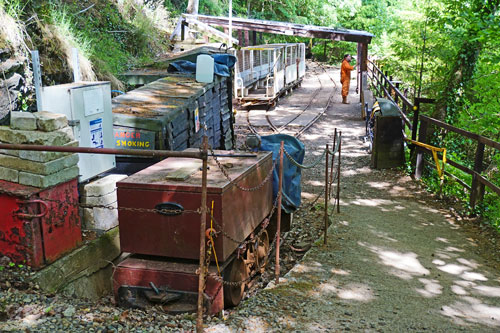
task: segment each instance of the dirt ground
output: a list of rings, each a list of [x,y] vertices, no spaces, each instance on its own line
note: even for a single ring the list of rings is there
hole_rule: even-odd
[[[210,325],[209,332],[255,331],[394,332],[457,332],[498,332],[500,328],[500,287],[497,234],[479,225],[477,221],[460,218],[443,202],[426,192],[421,185],[399,170],[375,170],[370,168],[370,156],[362,139],[364,135],[364,122],[360,120],[359,98],[354,92],[356,81],[351,81],[350,105],[341,105],[339,87],[329,87],[338,92],[326,115],[301,138],[307,147],[306,156],[312,155],[330,142],[334,127],[342,130],[341,212],[332,214],[328,245],[324,246],[319,239],[311,249],[276,286],[272,282],[264,289],[238,307],[225,322]],[[303,197],[305,201],[319,193],[324,175],[321,168],[303,172]],[[296,102],[293,96],[282,101],[280,108],[293,107]],[[299,217],[294,223],[310,224],[315,222]],[[338,70],[332,70],[331,77],[338,78]]]

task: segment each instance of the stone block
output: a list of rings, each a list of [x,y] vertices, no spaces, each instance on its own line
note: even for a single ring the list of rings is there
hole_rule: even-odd
[[[118,226],[118,212],[117,208],[113,209],[95,207],[93,208],[83,208],[82,221],[82,226],[84,230],[95,230],[106,231],[117,226]],[[117,207],[117,202],[114,203],[109,206],[113,206]]]
[[[7,155],[0,155],[0,166],[16,170],[23,171],[35,174],[44,175],[48,175],[53,174],[59,171],[73,166],[77,164],[79,158],[77,154],[72,154],[58,159],[43,163],[41,162],[36,162],[25,160],[21,158]]]
[[[0,154],[12,156],[19,157],[19,155],[20,151],[18,150],[4,149],[0,149]]]
[[[52,132],[17,130],[12,129],[7,126],[0,126],[0,141],[5,143],[18,144],[52,145],[59,146],[66,144],[70,142],[74,141],[74,138],[72,130],[70,127],[65,127]]]
[[[83,186],[80,190],[83,197],[96,197],[105,195],[114,192],[116,189],[116,183],[128,177],[126,176],[128,175],[111,174],[97,180],[89,183]]]
[[[117,194],[116,190],[112,192],[101,196],[82,196],[80,200],[80,201],[83,205],[90,206],[106,206],[115,203],[117,200]]]
[[[64,127],[68,127],[68,122],[67,117],[63,114],[59,114],[45,111],[35,112],[34,114],[36,118],[37,128],[42,131],[51,132]]]
[[[19,177],[19,171],[8,168],[0,167],[0,180],[3,180],[11,182],[18,183]]]
[[[74,166],[49,175],[43,175],[35,174],[24,172],[19,172],[19,183],[23,185],[33,186],[40,188],[45,188],[53,186],[70,180],[79,176],[79,170],[78,166]]]
[[[36,273],[31,279],[35,283],[39,285],[41,290],[51,293],[62,291],[71,296],[77,297],[92,298],[111,292],[112,264],[109,264],[114,260],[120,256],[119,235],[118,228],[114,228],[100,236],[100,237],[84,245]]]
[[[41,162],[43,163],[58,159],[71,154],[71,153],[48,152],[44,151],[29,151],[24,150],[20,151],[16,151],[18,156],[23,159],[32,161],[37,162]],[[78,147],[79,144],[78,141],[73,141],[69,143],[62,146],[70,147]]]
[[[30,112],[20,112],[15,111],[11,112],[10,123],[10,127],[11,129],[22,130],[32,131],[37,129],[37,122],[35,116]]]

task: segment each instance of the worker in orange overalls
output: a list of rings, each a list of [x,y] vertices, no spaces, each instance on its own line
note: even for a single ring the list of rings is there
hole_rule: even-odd
[[[349,90],[350,80],[351,76],[351,72],[354,68],[350,63],[352,59],[351,55],[347,54],[344,57],[341,67],[341,77],[340,81],[342,85],[342,103],[345,104],[350,104],[347,102],[347,98]]]

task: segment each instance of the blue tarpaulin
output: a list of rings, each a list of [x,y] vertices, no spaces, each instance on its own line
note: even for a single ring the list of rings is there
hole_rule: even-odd
[[[283,161],[283,191],[282,208],[287,213],[292,213],[301,205],[301,169],[294,165],[285,154]],[[261,137],[261,145],[259,150],[264,151],[272,151],[273,155],[273,161],[279,160],[280,143],[284,140],[284,148],[294,160],[301,164],[303,163],[305,152],[304,144],[296,138],[292,136],[280,134]],[[273,173],[273,202],[277,195],[279,186],[279,161]]]
[[[232,55],[228,54],[212,54],[211,57],[214,58],[214,73],[219,76],[228,77],[230,76],[230,69],[235,65],[236,61],[236,57]],[[196,63],[189,61],[183,60],[179,60],[169,64],[168,68],[168,72],[173,73],[196,73]]]

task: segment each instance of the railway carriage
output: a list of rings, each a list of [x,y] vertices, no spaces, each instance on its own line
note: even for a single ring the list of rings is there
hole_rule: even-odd
[[[288,90],[300,84],[305,74],[305,43],[286,43],[284,44],[270,44],[245,47],[235,51],[234,54],[237,58],[237,65],[235,70],[234,91],[234,95],[239,101],[246,102],[266,102],[272,104],[277,98]]]

